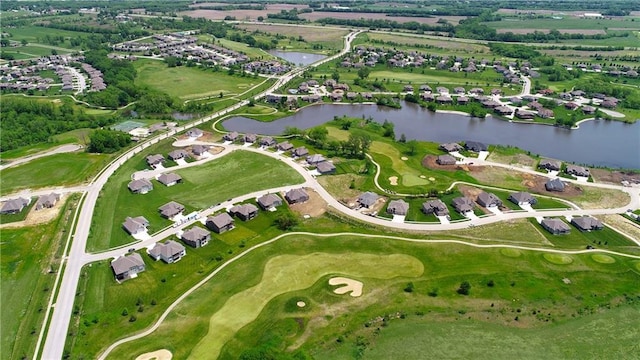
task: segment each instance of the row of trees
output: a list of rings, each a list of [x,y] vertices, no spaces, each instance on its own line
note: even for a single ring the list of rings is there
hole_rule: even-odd
[[[104,129],[100,129],[93,132],[90,136],[90,142],[88,148],[88,152],[99,153],[113,153],[129,145],[131,141],[131,136],[128,134],[123,132]]]

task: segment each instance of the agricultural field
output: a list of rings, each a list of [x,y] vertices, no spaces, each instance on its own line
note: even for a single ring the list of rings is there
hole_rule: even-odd
[[[272,35],[278,34],[284,36],[297,38],[301,37],[306,42],[312,44],[320,44],[327,49],[332,49],[337,50],[342,48],[343,44],[343,38],[348,32],[348,30],[336,28],[314,27],[302,27],[281,25],[266,23],[264,24],[238,24],[237,27],[251,32],[256,31],[266,32]]]
[[[422,50],[431,53],[450,53],[455,52],[467,54],[474,53],[490,53],[489,46],[463,39],[447,39],[408,34],[394,34],[386,33],[371,32],[359,36],[358,39],[363,39],[364,42],[389,42],[399,44],[399,48],[417,46],[427,48]],[[398,46],[393,46],[397,48]]]
[[[86,37],[90,34],[84,32],[72,31],[35,26],[26,26],[22,27],[12,28],[6,31],[11,35],[9,39],[18,42],[25,40],[30,43],[42,44],[41,47],[50,47],[41,43],[45,37],[63,37],[64,41],[56,46],[52,46],[52,48],[65,50],[66,49],[76,49],[70,43],[68,39],[82,37]]]
[[[445,16],[423,17],[399,16],[389,16],[383,13],[348,12],[329,12],[315,11],[310,13],[306,13],[299,15],[302,18],[309,21],[316,21],[323,18],[346,19],[350,19],[357,20],[363,18],[367,19],[395,21],[399,23],[412,22],[417,22],[423,24],[437,25],[440,19],[446,20],[452,24],[457,25],[461,19],[466,18],[462,16]]]
[[[636,21],[631,21],[631,18],[625,19],[592,19],[570,18],[555,19],[551,18],[531,19],[522,19],[506,18],[501,21],[493,22],[486,22],[482,24],[492,28],[504,30],[519,29],[534,29],[540,31],[547,29],[557,29],[562,32],[564,29],[571,30],[580,30],[584,34],[592,34],[609,29],[614,29],[619,30],[623,29],[634,30],[640,30],[640,24]]]

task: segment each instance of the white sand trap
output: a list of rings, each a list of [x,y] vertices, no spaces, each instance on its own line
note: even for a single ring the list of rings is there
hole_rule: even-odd
[[[341,277],[336,277],[329,279],[329,285],[345,285],[334,289],[334,293],[339,294],[345,294],[351,292],[350,296],[354,297],[358,297],[362,295],[363,283],[359,281],[347,278]]]
[[[302,308],[306,306],[306,303],[303,301],[299,301],[295,304],[300,308]]]
[[[423,179],[426,179],[426,177],[427,176],[423,175],[418,176]]]
[[[401,157],[401,160],[405,161],[408,160],[408,157]]]
[[[391,185],[395,186],[398,185],[398,177],[396,176],[391,176],[393,177],[389,177],[390,186]]]
[[[163,349],[152,352],[150,352],[139,355],[135,360],[171,360],[172,358],[172,354],[169,350]]]
[[[433,177],[429,177],[428,180],[431,181],[435,181],[435,178]]]

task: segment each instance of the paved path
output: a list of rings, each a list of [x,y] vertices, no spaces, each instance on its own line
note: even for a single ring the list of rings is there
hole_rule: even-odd
[[[56,154],[63,153],[74,152],[79,150],[83,148],[83,146],[76,144],[65,144],[57,147],[46,151],[14,159],[7,160],[8,164],[0,165],[0,170],[26,163],[35,159]]]

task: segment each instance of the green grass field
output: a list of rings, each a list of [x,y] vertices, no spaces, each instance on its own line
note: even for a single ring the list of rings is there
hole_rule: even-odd
[[[488,22],[482,23],[489,27],[497,29],[536,29],[540,30],[547,29],[575,29],[596,30],[598,29],[605,30],[609,28],[640,29],[640,24],[636,21],[609,19],[591,19],[569,18],[557,19],[545,18],[539,19],[510,19],[494,22]]]
[[[23,26],[15,28],[7,29],[10,34],[12,35],[11,40],[17,41],[26,40],[30,43],[39,43],[47,36],[61,36],[65,38],[65,41],[56,47],[67,48],[71,49],[73,48],[70,44],[69,39],[71,38],[86,37],[91,34],[84,32],[80,32],[57,29],[35,26]],[[44,47],[49,45],[43,44]]]
[[[52,49],[44,46],[39,46],[39,44],[29,44],[31,45],[24,46],[14,47],[3,49],[3,53],[13,54],[17,57],[18,55],[25,56],[32,58],[51,55],[52,53]],[[58,50],[57,48],[56,51],[59,55],[70,53],[70,51]]]
[[[547,238],[550,243],[564,248],[583,249],[588,245],[590,245],[595,248],[600,248],[607,249],[614,247],[621,249],[625,247],[635,247],[635,244],[630,240],[611,229],[608,226],[601,230],[597,230],[589,232],[582,232],[580,231],[572,225],[570,225],[571,231],[569,234],[563,235],[553,235],[540,227],[534,219],[530,219],[533,225],[537,225],[543,235]]]

